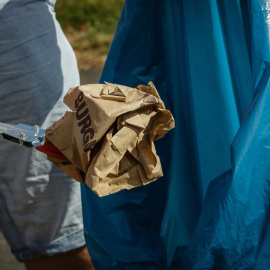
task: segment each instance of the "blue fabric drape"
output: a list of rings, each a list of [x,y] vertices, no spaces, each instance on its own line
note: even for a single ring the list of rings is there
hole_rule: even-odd
[[[162,163],[164,177],[149,185],[101,198],[97,197],[87,186],[82,185],[83,210],[86,242],[96,269],[148,269],[214,269],[219,266],[223,269],[255,269],[266,269],[268,243],[269,201],[270,143],[269,132],[270,115],[267,105],[270,89],[269,80],[270,0],[167,0],[126,0],[101,78],[101,84],[105,81],[134,87],[153,81],[167,107],[175,117],[176,128],[155,144]]]

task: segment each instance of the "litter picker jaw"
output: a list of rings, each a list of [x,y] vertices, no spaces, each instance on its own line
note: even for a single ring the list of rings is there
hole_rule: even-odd
[[[45,140],[45,130],[42,129],[41,130],[39,126],[35,125],[36,126],[31,126],[23,124],[13,125],[4,123],[0,123],[0,136],[4,139],[17,144],[24,147],[34,147],[38,146],[43,145],[43,144]]]

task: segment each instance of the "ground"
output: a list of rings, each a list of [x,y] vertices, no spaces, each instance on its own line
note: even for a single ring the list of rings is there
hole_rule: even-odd
[[[68,27],[64,30],[66,36],[73,48],[77,59],[79,69],[81,70],[98,69],[102,69],[105,63],[107,55],[109,48],[107,45],[100,45],[99,47],[95,48],[89,48],[89,43],[92,42],[84,37],[87,35],[86,29],[81,29],[79,30],[72,27]]]

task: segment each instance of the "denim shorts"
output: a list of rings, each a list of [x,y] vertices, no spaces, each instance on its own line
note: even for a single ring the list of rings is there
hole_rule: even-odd
[[[37,125],[45,129],[62,117],[68,108],[62,102],[64,94],[72,87],[79,85],[79,76],[75,56],[58,23],[55,18],[53,0],[0,0],[0,123]],[[0,138],[0,229],[11,247],[13,253],[19,261],[34,259],[44,255],[53,255],[80,247],[85,244],[82,219],[80,184],[69,178],[48,161],[45,155],[32,148],[24,148]]]

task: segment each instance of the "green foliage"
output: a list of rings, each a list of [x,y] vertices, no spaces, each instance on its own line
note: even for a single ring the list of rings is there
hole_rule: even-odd
[[[71,44],[76,51],[89,51],[94,48],[99,54],[103,54],[107,52],[119,19],[123,5],[125,0],[57,0],[55,9],[57,18],[64,31],[70,39]]]
[[[79,1],[71,0],[58,0],[56,6],[56,12],[57,18],[60,23],[63,27],[70,25],[76,28],[80,28],[81,26],[86,24],[90,26],[90,27],[94,27],[103,32],[113,32],[116,26],[123,6],[124,0],[77,0]]]

